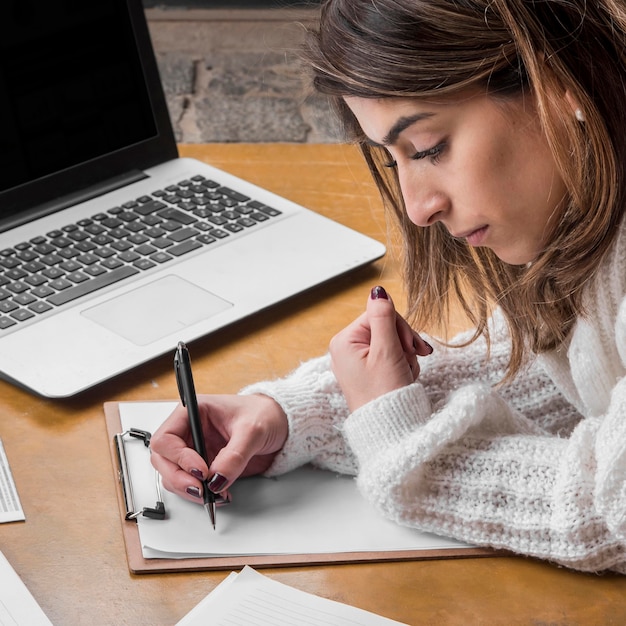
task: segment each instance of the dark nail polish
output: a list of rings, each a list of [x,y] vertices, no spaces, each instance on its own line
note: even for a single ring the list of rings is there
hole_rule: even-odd
[[[371,291],[371,299],[383,299],[388,300],[388,296],[386,291],[385,290],[382,286],[375,286]]]
[[[414,337],[413,342],[413,347],[416,351],[416,353],[419,349],[419,341],[421,341],[426,347],[428,351],[428,354],[432,354],[434,350],[432,346],[422,338],[418,339]]]
[[[216,473],[211,479],[208,484],[209,489],[214,493],[218,493],[220,491],[225,487],[229,480],[224,476],[218,473]]]
[[[195,486],[188,486],[186,489],[186,493],[196,498],[200,499],[203,497],[199,488]]]
[[[198,469],[191,469],[190,472],[191,475],[200,480],[204,480],[202,472]]]

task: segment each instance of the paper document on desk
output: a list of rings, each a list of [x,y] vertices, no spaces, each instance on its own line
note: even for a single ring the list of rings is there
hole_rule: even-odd
[[[16,488],[5,451],[1,439],[0,441],[0,523],[18,521],[23,521],[25,517]]]
[[[4,555],[0,551],[0,626],[52,626],[52,624]]]
[[[276,478],[253,477],[239,480],[231,487],[232,503],[218,509],[216,530],[211,529],[207,514],[203,507],[163,490],[166,520],[155,520],[141,516],[137,519],[143,558],[195,558],[238,555],[323,554],[417,550],[446,550],[473,547],[455,541],[401,526],[383,517],[360,495],[353,478],[309,467],[305,467]],[[128,468],[132,478],[136,510],[154,506],[156,497],[155,474],[149,460],[149,453],[141,440],[129,440],[125,446]],[[153,432],[175,407],[176,403],[119,403],[119,410],[122,429],[136,428]]]
[[[176,626],[225,626],[233,624],[244,624],[248,626],[275,626],[276,624],[318,626],[407,626],[407,625],[345,604],[319,597],[278,582],[260,574],[247,566],[238,574],[233,572],[186,616]]]

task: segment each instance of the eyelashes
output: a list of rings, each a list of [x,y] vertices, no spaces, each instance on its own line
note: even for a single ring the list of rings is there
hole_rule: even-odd
[[[442,142],[427,150],[423,151],[419,151],[410,157],[413,160],[418,160],[426,158],[431,158],[432,162],[437,162],[441,156],[446,146],[446,142]]]
[[[416,152],[408,158],[412,160],[420,160],[429,158],[433,164],[437,164],[442,155],[447,147],[447,143],[444,141],[426,150]],[[382,164],[386,167],[391,168],[397,167],[397,162],[394,158]]]

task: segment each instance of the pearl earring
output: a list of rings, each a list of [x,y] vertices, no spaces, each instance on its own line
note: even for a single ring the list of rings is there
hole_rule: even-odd
[[[578,121],[582,123],[583,122],[585,122],[585,116],[583,112],[580,108],[577,108],[575,111],[575,116]]]

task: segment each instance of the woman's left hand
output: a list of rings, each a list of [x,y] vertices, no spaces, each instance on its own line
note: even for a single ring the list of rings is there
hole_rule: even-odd
[[[365,312],[350,325],[333,337],[330,344],[330,352],[333,371],[345,397],[349,408],[352,412],[368,402],[388,392],[413,383],[419,376],[418,356],[426,356],[432,353],[432,347],[413,331],[407,322],[396,312],[392,301],[382,287],[376,287],[372,290]]]

